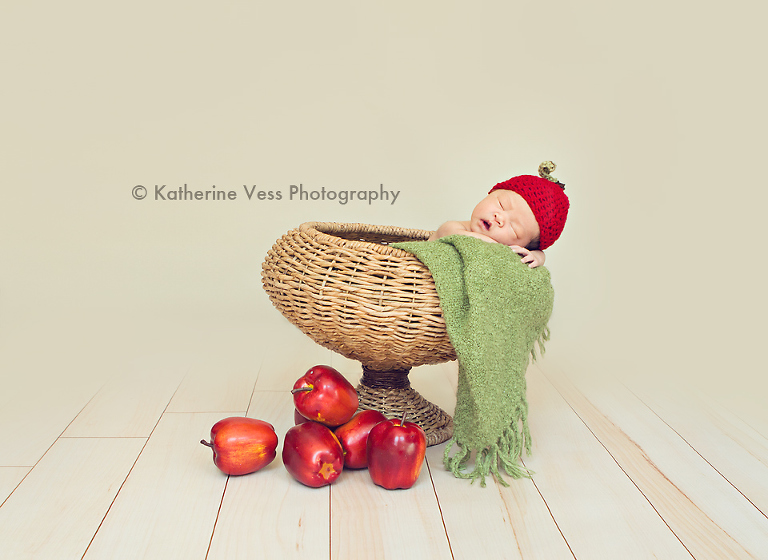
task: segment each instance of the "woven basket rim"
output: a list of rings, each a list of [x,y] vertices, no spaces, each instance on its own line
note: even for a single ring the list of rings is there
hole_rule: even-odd
[[[361,249],[373,251],[383,255],[398,257],[413,257],[412,253],[387,245],[369,241],[349,240],[333,234],[337,233],[368,233],[392,236],[401,236],[410,238],[415,241],[426,240],[433,232],[429,230],[392,226],[376,225],[361,223],[325,222],[312,221],[303,223],[298,227],[299,231],[315,239],[320,242],[357,250]]]

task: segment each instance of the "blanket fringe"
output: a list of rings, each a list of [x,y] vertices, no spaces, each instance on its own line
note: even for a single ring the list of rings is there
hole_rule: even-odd
[[[530,433],[525,420],[521,429],[518,424],[509,426],[494,444],[481,450],[477,450],[474,469],[470,472],[465,470],[471,456],[473,449],[458,441],[454,437],[449,440],[444,453],[444,464],[447,470],[453,473],[457,478],[470,479],[472,484],[479,478],[481,488],[486,486],[485,478],[492,475],[499,483],[506,487],[510,486],[499,472],[499,463],[507,474],[514,479],[531,478],[534,473],[519,463],[524,449],[527,455],[531,455],[530,440]],[[458,447],[456,454],[450,457],[450,454],[454,445]]]
[[[547,325],[537,338],[531,345],[531,349],[530,353],[532,362],[536,362],[537,358],[544,355],[546,351],[545,343],[550,340],[550,331]],[[537,356],[536,347],[538,344],[539,351]]]

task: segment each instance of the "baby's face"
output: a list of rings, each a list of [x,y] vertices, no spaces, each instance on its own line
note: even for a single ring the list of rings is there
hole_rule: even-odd
[[[470,221],[470,229],[475,232],[483,234],[504,245],[518,245],[524,248],[540,235],[539,226],[531,209],[523,197],[512,191],[499,189],[492,192],[481,201],[474,209]]]

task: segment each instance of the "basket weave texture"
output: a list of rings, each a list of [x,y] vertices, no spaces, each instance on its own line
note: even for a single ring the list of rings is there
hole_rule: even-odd
[[[373,408],[391,417],[405,413],[425,430],[429,446],[450,439],[453,431],[452,417],[410,388],[408,373],[412,367],[455,360],[456,356],[447,334],[439,300],[431,274],[425,265],[410,253],[388,245],[398,242],[426,240],[432,232],[424,230],[348,223],[308,222],[283,235],[268,252],[262,267],[263,286],[274,306],[291,322],[317,343],[363,365],[363,375],[357,388],[361,409]]]
[[[290,231],[275,243],[263,263],[262,276],[264,287],[274,305],[290,321],[316,342],[362,364],[371,370],[386,371],[455,360],[456,356],[447,334],[438,297],[430,271],[412,254],[388,245],[396,242],[426,240],[431,231],[359,224],[310,222]]]

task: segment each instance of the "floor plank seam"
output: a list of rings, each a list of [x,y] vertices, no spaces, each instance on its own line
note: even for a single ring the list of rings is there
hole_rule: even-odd
[[[256,388],[258,381],[259,374],[257,374],[257,377],[255,381],[249,398],[249,402],[246,408],[245,416],[246,414],[246,417],[249,413],[252,405],[256,390]]]
[[[443,513],[438,493],[431,470],[430,463],[428,459],[425,460],[428,472],[437,503],[438,509],[444,529],[445,534],[452,560],[456,560],[453,552],[450,538],[449,534]]]
[[[640,397],[633,392],[629,387],[625,386],[626,389],[645,406],[663,423],[671,430],[720,476],[732,487],[760,513],[768,519],[768,515],[764,512],[747,496],[705,457],[681,434],[672,426],[667,422],[648,404]]]
[[[563,533],[547,501],[540,490],[535,481],[533,476],[531,476],[531,481],[534,487],[541,498],[554,524],[573,557],[576,560],[577,558],[569,543],[567,539]],[[527,467],[521,457],[521,462],[526,469]],[[505,506],[506,509],[506,503]]]
[[[608,454],[618,467],[648,503],[664,524],[681,544],[691,557],[696,558],[683,541],[672,528],[666,520],[646,494],[624,468],[613,454],[603,442],[562,393],[557,385],[542,371],[542,374],[555,389],[563,400],[589,431],[595,439],[603,448]]]
[[[259,379],[261,375],[264,365],[266,359],[263,354],[261,360],[254,382],[248,405],[246,411],[246,416],[250,411],[251,406],[255,394],[257,389]]]
[[[731,406],[725,406],[726,410],[727,410],[752,429],[758,434],[764,438],[768,438],[768,433],[761,427],[756,427],[754,424],[752,419],[746,418],[743,416],[743,412],[738,411],[731,408]]]
[[[205,556],[205,560],[207,560],[209,555],[221,512],[223,506],[223,502],[225,498],[228,485],[231,475],[228,475],[225,484],[222,494],[216,517],[214,522]]]
[[[111,502],[84,551],[81,560],[84,559],[110,512],[126,483],[129,479],[133,470],[140,459],[147,445],[167,410],[168,407],[181,386],[183,379],[182,379],[169,399],[163,411],[159,416],[149,435],[143,445],[132,465],[121,484]]]
[[[13,489],[2,503],[0,503],[0,508],[2,508],[8,500],[34,469],[47,454],[50,450],[63,435],[72,424],[104,387],[103,383],[94,393],[92,397],[88,400],[62,431],[54,440],[51,444],[32,466],[29,469],[29,470],[17,485]]]
[[[176,410],[163,412],[163,415],[188,414],[217,414],[240,415],[247,414],[247,410],[245,413],[242,409],[238,410],[213,411],[207,410],[208,411],[195,410],[189,410],[185,411],[181,410]]]
[[[89,549],[110,512],[121,491],[131,474],[135,466],[142,454],[150,438],[146,438],[146,440],[129,470],[117,491],[95,531],[81,557],[81,560],[87,555]]]
[[[0,508],[2,508],[8,500],[29,475],[34,467],[31,467],[29,470],[19,482],[11,491],[4,501],[0,504]],[[26,468],[28,467],[23,467]]]
[[[146,439],[146,436],[61,436],[56,439]]]

